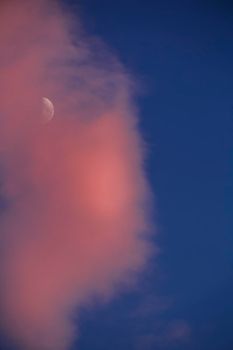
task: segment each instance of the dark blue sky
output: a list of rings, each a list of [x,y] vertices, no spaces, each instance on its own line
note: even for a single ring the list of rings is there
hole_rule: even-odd
[[[224,350],[233,349],[233,336],[232,332],[233,312],[232,294],[233,289],[232,182],[232,131],[233,97],[233,6],[230,1],[166,0],[120,0],[116,1],[102,0],[84,0],[78,2],[86,28],[90,32],[99,36],[110,46],[127,68],[141,83],[145,92],[138,100],[140,111],[140,126],[148,147],[147,173],[155,195],[156,208],[154,214],[159,233],[155,239],[161,250],[160,257],[155,260],[146,273],[137,291],[121,296],[109,305],[100,306],[83,313],[81,320],[81,334],[77,348],[83,350],[154,350],[167,349]],[[78,3],[74,1],[65,1],[71,6]]]
[[[233,253],[232,184],[233,168],[232,163],[233,67],[233,2],[225,0],[80,0],[62,0],[80,14],[88,32],[100,36],[117,55],[129,71],[140,83],[144,91],[137,101],[140,112],[140,128],[148,147],[147,173],[155,198],[154,220],[158,234],[154,239],[161,251],[160,256],[154,260],[145,272],[136,290],[119,296],[113,302],[83,311],[79,322],[80,336],[72,350],[233,350],[233,325]]]

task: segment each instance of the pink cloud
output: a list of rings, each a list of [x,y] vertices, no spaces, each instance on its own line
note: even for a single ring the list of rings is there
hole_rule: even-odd
[[[73,21],[69,15],[64,16],[55,2],[27,0],[21,1],[6,1],[1,4],[0,19],[0,77],[0,145],[1,195],[6,207],[0,214],[1,249],[0,262],[0,308],[2,329],[23,349],[52,349],[61,350],[69,348],[74,335],[72,316],[74,309],[88,302],[91,297],[107,298],[117,291],[120,286],[130,284],[136,272],[141,271],[152,250],[151,246],[146,237],[150,228],[146,211],[150,196],[143,170],[143,145],[137,129],[137,120],[132,99],[132,83],[122,67],[95,38],[88,38],[78,23],[75,46],[70,33],[70,25]],[[50,123],[44,124],[42,112],[42,96],[50,98],[55,106],[55,116]]]

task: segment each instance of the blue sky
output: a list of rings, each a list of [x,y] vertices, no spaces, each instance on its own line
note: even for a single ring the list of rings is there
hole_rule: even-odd
[[[233,289],[232,184],[232,125],[233,103],[233,5],[227,1],[170,0],[142,1],[120,0],[116,2],[104,0],[83,0],[78,3],[87,30],[93,34],[98,35],[106,42],[141,84],[144,93],[137,99],[140,112],[140,128],[148,147],[147,172],[155,197],[154,217],[159,234],[154,238],[161,250],[160,256],[152,262],[136,291],[121,296],[112,303],[83,312],[81,319],[81,337],[73,349],[90,350],[100,350],[175,349],[196,350],[233,349],[233,336],[231,330],[233,319],[232,295]],[[66,1],[67,5],[76,7],[77,1]]]
[[[153,217],[156,234],[153,239],[160,249],[160,255],[152,260],[136,288],[115,298],[112,302],[103,305],[99,304],[83,310],[78,324],[79,336],[72,350],[231,350],[233,346],[233,336],[232,332],[233,314],[232,296],[233,292],[232,179],[233,172],[232,163],[233,67],[233,4],[226,0],[120,0],[116,1],[102,0],[61,0],[75,13],[81,16],[87,31],[100,37],[119,58],[129,72],[140,83],[142,92],[136,101],[139,109],[139,126],[147,146],[146,172],[154,195]],[[1,343],[0,348],[7,349]]]

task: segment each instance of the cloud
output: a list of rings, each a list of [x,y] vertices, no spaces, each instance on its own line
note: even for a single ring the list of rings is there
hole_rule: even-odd
[[[1,328],[20,350],[61,350],[68,349],[75,334],[73,322],[74,311],[94,297],[105,299],[117,292],[120,287],[130,284],[143,267],[152,251],[148,236],[150,225],[148,214],[150,195],[143,169],[144,150],[137,126],[136,110],[133,100],[134,85],[122,66],[107,50],[99,39],[87,36],[78,20],[63,12],[55,1],[26,0],[22,1],[2,1],[0,10],[0,193],[1,197],[0,226],[0,298]],[[42,112],[42,96],[48,97],[55,105],[55,116],[48,124],[44,123]],[[75,24],[75,37],[71,34]]]
[[[184,320],[174,319],[167,322],[161,321],[154,322],[154,329],[149,331],[148,330],[136,337],[136,341],[135,343],[136,349],[140,350],[142,349],[146,350],[155,349],[170,349],[189,345],[192,341],[192,329],[188,321]]]
[[[188,322],[183,320],[176,320],[170,323],[168,327],[166,337],[168,342],[172,342],[170,343],[177,342],[184,342],[188,341],[191,335],[191,328]]]
[[[131,315],[131,317],[142,320],[144,318],[148,318],[152,316],[153,318],[157,315],[163,313],[169,309],[171,308],[172,302],[171,298],[159,296],[151,293],[152,294],[145,295],[142,299],[140,303],[138,305],[133,311]]]

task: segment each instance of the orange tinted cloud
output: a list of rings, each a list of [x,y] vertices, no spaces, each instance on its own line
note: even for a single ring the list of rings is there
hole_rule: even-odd
[[[68,15],[64,16],[55,2],[29,0],[31,1],[8,1],[1,4],[0,19],[0,41],[1,45],[0,68],[0,158],[1,192],[0,235],[1,242],[0,297],[1,327],[21,349],[60,350],[68,349],[74,336],[72,319],[74,310],[83,305],[93,297],[107,298],[122,285],[129,283],[136,272],[140,271],[147,260],[151,247],[146,237],[149,227],[146,211],[149,199],[149,193],[143,171],[143,149],[137,126],[132,98],[132,83],[122,67],[106,50],[99,41],[84,34],[80,24],[74,23]],[[42,112],[42,96],[50,97],[55,107],[55,116],[48,124],[44,122]],[[71,24],[76,26],[74,39],[70,33]]]

